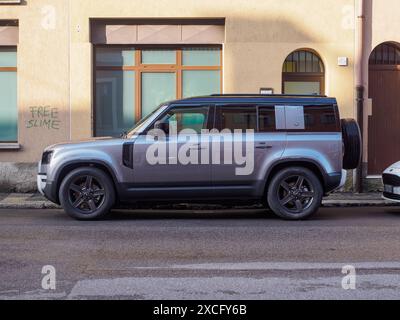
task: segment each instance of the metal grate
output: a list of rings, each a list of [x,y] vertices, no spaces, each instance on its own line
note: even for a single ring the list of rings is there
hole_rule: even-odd
[[[370,56],[369,63],[371,65],[399,65],[400,63],[400,50],[399,46],[393,43],[383,43],[374,49]]]
[[[305,50],[299,50],[290,54],[286,59],[283,66],[283,73],[310,73],[319,74],[324,73],[324,67],[323,63],[321,59],[318,55],[311,51]]]

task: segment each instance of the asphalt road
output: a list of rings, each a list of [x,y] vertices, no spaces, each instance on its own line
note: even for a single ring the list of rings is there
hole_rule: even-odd
[[[290,222],[282,221],[265,211],[121,211],[115,212],[108,220],[96,222],[80,222],[70,219],[60,210],[0,210],[0,299],[90,299],[94,298],[121,299],[294,299],[400,299],[400,208],[376,208],[323,208],[312,221]],[[46,290],[42,288],[42,268],[46,265],[54,266],[56,271],[56,290]],[[356,267],[355,290],[343,290],[342,285],[342,268],[345,264]]]

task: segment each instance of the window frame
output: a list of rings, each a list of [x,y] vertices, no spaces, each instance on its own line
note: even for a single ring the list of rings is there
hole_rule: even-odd
[[[320,85],[320,93],[318,94],[322,95],[325,94],[325,77],[324,73],[293,73],[283,73],[282,78],[282,91],[284,94],[285,90],[285,83],[288,82],[318,82]]]
[[[206,120],[207,125],[206,129],[211,130],[213,129],[213,126],[215,118],[215,106],[212,104],[202,103],[196,104],[198,103],[194,103],[192,104],[188,103],[186,104],[171,104],[160,114],[150,123],[148,124],[147,128],[140,133],[142,135],[147,135],[150,130],[154,129],[154,126],[156,122],[162,120],[170,111],[174,109],[185,108],[191,108],[204,107],[208,108],[207,121]]]
[[[181,105],[171,105],[171,107],[166,110],[165,111],[165,112],[158,117],[153,124],[151,124],[149,129],[151,130],[154,125],[155,122],[160,121],[166,117],[171,111],[183,109],[191,109],[195,110],[196,108],[200,109],[202,108],[206,108],[207,110],[205,119],[204,124],[205,124],[205,128],[200,129],[203,130],[209,130],[210,123],[212,119],[213,114],[212,111],[212,106],[207,104],[196,105],[190,104],[183,104]],[[197,133],[198,136],[201,133]],[[179,134],[179,130],[177,133]]]
[[[392,66],[392,67],[400,65],[400,47],[397,43],[391,42],[383,42],[375,47],[372,51],[369,58],[369,66],[374,68],[379,69],[379,67],[387,67]],[[392,61],[391,56],[391,51],[394,55]],[[377,57],[379,53],[380,57]]]
[[[320,55],[314,50],[310,49],[302,48],[303,49],[298,49],[290,53],[285,59],[283,63],[282,74],[282,81],[281,92],[285,94],[285,82],[318,82],[320,85],[320,90],[319,94],[324,96],[325,92],[325,76],[326,70],[325,65]],[[301,62],[304,61],[306,70],[298,72],[299,67],[296,63],[294,71],[287,71],[286,66],[286,62]],[[318,61],[320,65],[320,69],[318,72],[314,71],[307,71],[307,55],[311,55],[311,63],[314,63],[314,61]],[[299,56],[304,52],[304,60]],[[297,61],[293,60],[294,55],[297,55]]]
[[[18,143],[19,135],[19,118],[18,105],[18,101],[16,106],[17,110],[17,124],[16,122],[17,128],[17,133],[16,140],[11,141],[1,140],[0,138],[0,148],[2,144],[3,145],[17,144]],[[16,74],[17,80],[18,78],[18,68],[17,66],[13,67],[4,67],[0,66],[0,72],[15,72]],[[6,45],[8,46],[0,46],[0,49],[14,49],[17,56],[17,64],[18,62],[18,47],[16,46],[10,46]],[[18,86],[16,89],[18,95]]]
[[[134,114],[137,121],[142,118],[142,73],[175,73],[176,77],[176,99],[183,99],[183,71],[219,71],[220,75],[220,92],[223,93],[223,49],[222,45],[216,45],[192,44],[190,45],[93,45],[93,90],[92,97],[93,101],[92,110],[92,134],[96,137],[96,93],[97,71],[135,71],[135,89],[134,110]],[[128,49],[135,50],[134,55],[135,66],[96,66],[96,59],[98,48],[109,48]],[[218,66],[183,66],[183,50],[191,48],[210,48],[219,49],[220,58]],[[172,50],[176,51],[176,64],[142,64],[142,51],[146,50]]]

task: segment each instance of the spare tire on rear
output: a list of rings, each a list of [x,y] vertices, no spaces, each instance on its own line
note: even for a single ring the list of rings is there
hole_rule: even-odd
[[[341,121],[342,133],[342,137],[344,145],[343,168],[346,169],[354,169],[358,167],[360,163],[361,159],[362,149],[361,135],[359,126],[357,122],[353,119],[342,119]]]

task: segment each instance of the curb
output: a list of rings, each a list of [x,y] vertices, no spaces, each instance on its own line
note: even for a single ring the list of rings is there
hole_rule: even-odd
[[[392,202],[385,200],[323,200],[322,207],[328,208],[353,207],[391,207],[400,206],[400,203]],[[52,203],[48,201],[36,201],[34,202],[0,202],[0,209],[62,209],[59,205]],[[191,210],[202,210],[201,206],[196,206],[196,208]],[[236,208],[239,209],[252,209],[251,207],[247,208],[241,207]],[[190,206],[186,209],[190,210]]]
[[[57,205],[50,202],[36,202],[34,203],[0,203],[0,209],[60,209],[61,207]]]
[[[385,200],[324,200],[322,204],[323,207],[389,207],[400,206],[400,203],[392,202]]]

